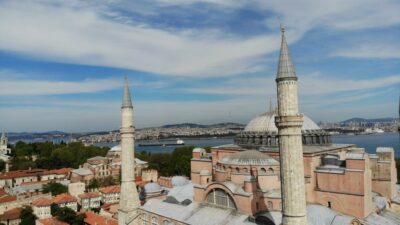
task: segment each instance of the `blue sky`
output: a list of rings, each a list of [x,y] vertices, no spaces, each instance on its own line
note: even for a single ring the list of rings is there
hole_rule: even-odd
[[[219,122],[238,122],[245,123],[268,108],[269,99],[276,103],[275,77],[280,44],[279,23],[285,24],[289,46],[299,80],[300,110],[316,121],[338,121],[353,117],[397,117],[400,85],[400,2],[385,0],[280,1],[270,0],[166,0],[52,1],[48,0],[26,1],[0,1],[0,129],[8,131],[38,131],[59,130],[73,132],[118,129],[123,76],[128,75],[134,99],[135,123],[139,128],[173,123],[190,122],[207,124]]]

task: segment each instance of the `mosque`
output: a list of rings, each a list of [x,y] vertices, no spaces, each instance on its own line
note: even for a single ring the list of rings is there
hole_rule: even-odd
[[[192,155],[190,180],[180,176],[171,178],[172,185],[167,186],[157,183],[145,184],[146,203],[140,207],[135,199],[131,205],[125,201],[123,206],[135,216],[127,217],[121,214],[123,221],[133,218],[128,222],[118,224],[169,225],[181,225],[185,224],[202,225],[238,224],[295,225],[380,225],[384,224],[391,225],[400,224],[400,200],[393,147],[378,147],[375,154],[369,154],[363,149],[351,144],[340,144],[332,143],[330,134],[323,130],[307,116],[298,113],[297,92],[297,79],[284,35],[282,28],[282,39],[277,78],[278,109],[272,109],[251,120],[244,129],[235,139],[233,144],[212,147],[210,153],[201,148],[194,148]],[[132,193],[136,197],[138,192],[131,187],[121,191],[121,195]],[[122,169],[122,183],[131,183],[132,179],[124,178],[124,175],[132,172]],[[125,95],[123,107],[131,109],[132,104],[127,103]],[[121,131],[129,133],[123,124]],[[122,154],[127,151],[122,143]],[[122,155],[122,164],[134,161],[125,161]],[[128,120],[123,111],[123,120]],[[130,93],[125,86],[125,93]]]

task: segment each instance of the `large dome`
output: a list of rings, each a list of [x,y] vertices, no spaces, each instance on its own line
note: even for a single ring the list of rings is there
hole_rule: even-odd
[[[277,134],[278,130],[275,125],[275,121],[276,113],[274,112],[267,112],[265,113],[260,115],[252,119],[246,126],[244,130],[246,132],[276,132]],[[302,128],[303,131],[308,130],[320,130],[321,128],[307,116],[303,115],[303,120],[304,120]]]

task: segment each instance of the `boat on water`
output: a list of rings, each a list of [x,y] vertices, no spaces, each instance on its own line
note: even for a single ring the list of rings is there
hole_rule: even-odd
[[[181,139],[177,139],[176,142],[172,143],[167,143],[169,142],[163,143],[139,143],[139,146],[174,146],[185,145],[184,141]]]

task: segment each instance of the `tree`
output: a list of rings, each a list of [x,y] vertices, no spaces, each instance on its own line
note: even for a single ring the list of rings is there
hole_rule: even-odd
[[[0,170],[1,172],[5,170],[5,165],[6,165],[5,161],[4,161],[0,159]]]
[[[26,206],[21,209],[20,218],[21,220],[19,224],[22,225],[35,225],[35,222],[37,218],[33,213],[33,211],[31,207],[30,206]]]
[[[102,187],[115,185],[116,183],[115,179],[112,176],[108,176],[104,178],[100,181],[100,186],[102,186]]]
[[[89,182],[89,183],[87,187],[89,189],[96,189],[100,187],[100,184],[98,180],[94,178],[92,178]]]
[[[43,185],[43,193],[48,193],[50,192],[53,196],[58,195],[64,193],[66,193],[68,191],[68,187],[59,183],[54,182],[50,182],[50,183]]]
[[[51,214],[54,218],[58,213],[59,209],[60,211],[60,206],[59,208],[58,204],[52,203],[51,206]]]
[[[67,207],[62,207],[55,211],[55,212],[54,216],[58,217],[56,218],[71,225],[84,225],[84,219],[86,218],[85,214],[78,214],[73,210]]]

